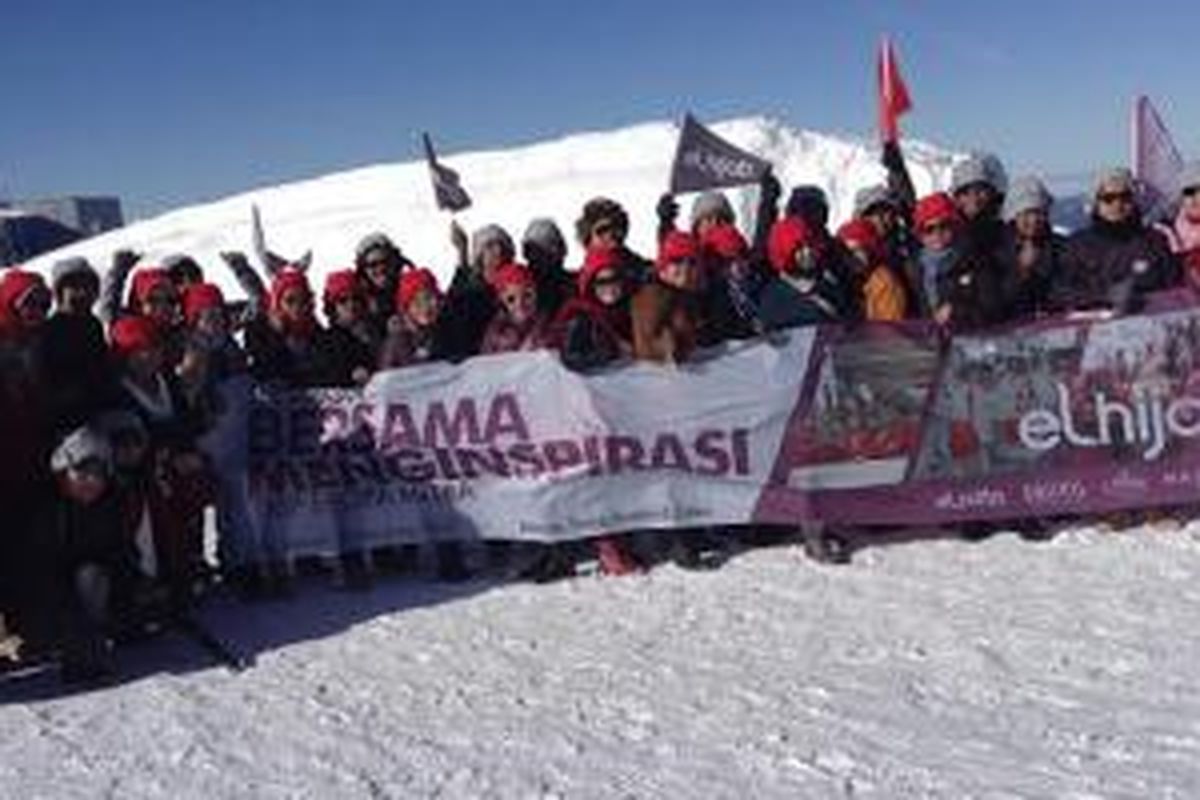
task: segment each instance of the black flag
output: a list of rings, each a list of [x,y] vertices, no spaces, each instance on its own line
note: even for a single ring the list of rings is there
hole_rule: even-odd
[[[423,140],[425,153],[430,172],[437,205],[440,210],[459,211],[469,207],[471,203],[471,199],[461,184],[459,176],[454,170],[438,163],[429,134],[423,133]]]
[[[670,190],[672,194],[757,183],[770,168],[769,163],[728,143],[687,114],[684,121],[671,173]]]

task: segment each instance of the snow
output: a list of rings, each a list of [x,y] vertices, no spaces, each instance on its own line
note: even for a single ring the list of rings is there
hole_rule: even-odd
[[[288,604],[217,607],[208,615],[213,627],[257,654],[257,666],[239,676],[209,665],[192,644],[168,638],[125,653],[127,683],[66,697],[54,682],[0,688],[0,794],[6,797],[528,797],[551,798],[670,797],[740,798],[1194,797],[1200,789],[1200,700],[1194,684],[1200,637],[1193,623],[1200,613],[1200,525],[1181,530],[1148,526],[1119,533],[1075,529],[1045,543],[1027,543],[1008,533],[974,544],[934,535],[892,537],[861,550],[849,567],[816,566],[793,545],[747,551],[712,573],[687,573],[669,565],[632,579],[582,577],[549,585],[475,583],[453,587],[411,580],[382,581],[371,594],[340,594],[312,586]]]
[[[174,252],[189,252],[208,268],[208,275],[234,297],[240,295],[217,255],[224,250],[251,252],[251,204],[261,209],[268,246],[285,257],[296,258],[313,248],[315,276],[352,265],[355,245],[361,237],[378,229],[391,235],[409,257],[448,280],[455,256],[449,243],[449,215],[436,210],[425,161],[367,167],[299,182],[245,192],[210,203],[172,211],[40,257],[27,266],[46,273],[56,259],[81,254],[103,268],[116,248],[130,248],[145,255],[147,264]],[[607,132],[581,134],[510,150],[442,155],[440,160],[460,174],[476,205],[458,216],[468,230],[493,222],[501,224],[518,240],[531,218],[554,217],[572,246],[571,265],[583,258],[573,239],[573,224],[586,200],[602,194],[623,203],[632,217],[631,244],[642,253],[654,254],[656,200],[665,191],[679,131],[676,123],[655,122]],[[855,191],[884,179],[877,146],[864,141],[838,138],[797,129],[766,118],[746,118],[712,125],[717,134],[773,163],[784,187],[813,182],[827,189],[835,222],[850,216]],[[915,141],[905,145],[913,179],[920,193],[945,184],[955,155]],[[744,232],[752,229],[757,188],[728,190]],[[692,199],[684,197],[681,218],[684,222]]]
[[[383,579],[370,594],[342,594],[309,584],[290,602],[243,606],[218,599],[204,610],[210,626],[256,656],[256,666],[238,675],[215,666],[192,642],[171,636],[121,651],[123,680],[115,686],[71,695],[47,676],[0,683],[0,797],[351,797],[554,798],[677,797],[731,798],[1194,797],[1200,790],[1200,701],[1194,674],[1200,659],[1200,525],[1174,530],[1145,526],[1117,534],[1081,528],[1036,545],[1003,533],[981,543],[965,543],[931,532],[894,534],[860,550],[849,567],[824,567],[805,560],[795,545],[746,551],[712,573],[688,573],[669,565],[626,579],[577,578],[545,586],[481,581],[457,586]],[[134,247],[152,261],[172,251],[193,252],[230,291],[215,254],[224,249],[250,250],[250,204],[261,206],[271,249],[293,257],[313,247],[317,274],[348,264],[358,237],[379,228],[393,235],[411,257],[448,275],[447,219],[434,210],[424,164],[377,166],[252,192],[177,211],[98,237],[33,262],[40,271],[69,253],[103,264],[117,247]],[[665,184],[677,129],[667,122],[493,152],[445,156],[477,201],[461,218],[467,228],[496,220],[517,234],[533,216],[553,215],[566,232],[587,197],[609,194],[630,208],[635,248],[651,251],[654,205]],[[883,177],[872,148],[755,118],[715,125],[720,135],[774,162],[784,185],[818,182],[831,193],[835,221],[847,216],[854,191]],[[953,156],[917,143],[907,148],[918,191],[944,184]],[[754,203],[753,189],[730,192],[745,229]]]

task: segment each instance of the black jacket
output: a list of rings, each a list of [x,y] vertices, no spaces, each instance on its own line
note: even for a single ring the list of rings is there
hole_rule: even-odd
[[[45,389],[46,413],[56,438],[64,436],[93,418],[102,408],[105,397],[111,396],[114,377],[110,364],[106,342],[100,321],[93,316],[57,313],[44,323],[38,342],[39,351],[38,358]]]
[[[294,388],[301,388],[321,385],[325,377],[325,365],[319,346],[321,332],[319,328],[314,331],[306,349],[299,351],[289,346],[284,336],[270,324],[266,317],[258,317],[251,321],[245,329],[245,343],[250,362],[250,373],[257,381],[281,383]]]
[[[1082,310],[1100,308],[1110,308],[1122,313],[1139,310],[1146,294],[1178,286],[1181,279],[1181,268],[1163,235],[1137,221],[1118,226],[1094,217],[1092,225],[1068,237],[1063,251],[1061,269],[1053,290],[1054,304],[1065,310]]]
[[[1052,290],[1060,270],[1066,238],[1051,231],[1037,243],[1037,257],[1028,268],[1022,269],[1019,262],[1021,243],[1014,229],[1010,224],[1006,229],[996,256],[1000,272],[1006,309],[1005,316],[1008,320],[1029,320],[1053,311]]]
[[[356,370],[363,369],[372,374],[376,369],[378,359],[376,349],[360,335],[340,325],[332,325],[318,334],[316,340],[317,357],[321,374],[320,385],[331,387],[352,387],[356,385],[353,375]]]

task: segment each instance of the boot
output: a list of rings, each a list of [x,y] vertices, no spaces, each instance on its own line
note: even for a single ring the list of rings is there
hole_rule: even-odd
[[[623,576],[642,573],[644,569],[632,554],[626,542],[617,535],[599,536],[595,541],[595,548],[602,574],[609,576]]]

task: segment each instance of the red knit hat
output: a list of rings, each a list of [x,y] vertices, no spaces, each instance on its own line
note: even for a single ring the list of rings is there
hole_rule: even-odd
[[[536,286],[536,279],[530,268],[525,265],[515,262],[510,262],[500,266],[492,273],[492,288],[498,294],[507,288],[514,286],[525,288]]]
[[[427,268],[412,268],[402,273],[398,282],[394,298],[397,311],[403,313],[419,293],[423,291],[430,291],[440,297],[441,291],[435,274]]]
[[[580,296],[587,296],[590,291],[592,282],[599,273],[606,270],[615,270],[622,273],[624,265],[624,256],[618,248],[594,247],[588,249],[583,266],[579,272],[577,280],[577,287]]]
[[[878,258],[882,252],[882,243],[877,230],[871,222],[860,217],[852,219],[840,227],[836,236],[848,247],[857,247],[863,249],[874,258]]]
[[[118,358],[124,359],[136,353],[142,352],[160,344],[160,328],[149,318],[138,315],[120,317],[111,326],[109,331],[110,349]]]
[[[333,303],[339,301],[362,291],[361,283],[355,269],[345,269],[331,272],[327,275],[324,286],[323,300],[328,303]]]
[[[672,230],[663,239],[660,243],[656,266],[660,269],[668,264],[688,259],[698,258],[700,251],[699,245],[695,237],[688,233]]]
[[[49,291],[44,280],[40,274],[13,268],[5,271],[0,279],[0,326],[7,328],[16,325],[16,306],[31,290],[40,290],[46,293],[47,300],[49,300]]]
[[[719,223],[708,228],[701,238],[701,247],[706,254],[727,261],[739,260],[745,258],[749,250],[749,245],[736,226],[726,223]]]
[[[306,275],[303,271],[292,268],[285,268],[277,273],[272,281],[269,294],[269,310],[273,313],[278,313],[283,295],[291,290],[298,289],[304,291],[307,295],[312,296],[312,290]]]
[[[768,257],[771,264],[777,271],[786,272],[791,270],[795,262],[795,254],[802,247],[807,246],[819,252],[822,247],[822,243],[807,224],[798,216],[788,216],[776,222],[771,229],[768,241]]]
[[[155,267],[140,269],[132,277],[130,288],[130,305],[140,310],[145,301],[154,289],[161,286],[166,286],[174,293],[175,287],[167,270]]]
[[[18,268],[13,268],[5,271],[0,279],[0,305],[5,313],[12,311],[17,303],[31,290],[38,288],[50,295],[44,279],[40,274],[23,270]]]
[[[185,288],[182,298],[183,313],[187,325],[192,326],[203,312],[213,309],[223,309],[225,305],[225,300],[221,291],[216,285],[208,283],[191,284]]]
[[[959,211],[952,198],[944,192],[939,192],[922,197],[916,204],[913,217],[915,226],[918,232],[930,223],[941,221],[948,221],[953,224],[957,224],[959,219]]]

